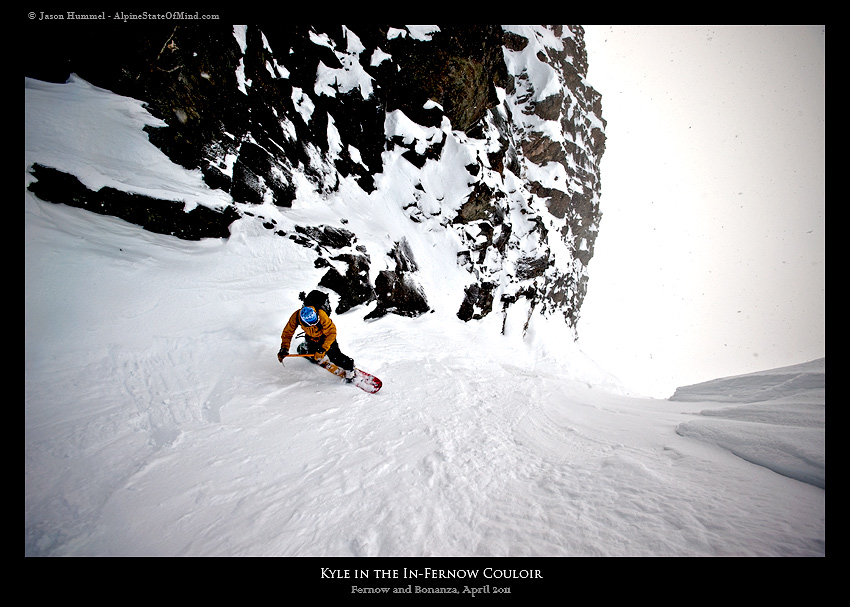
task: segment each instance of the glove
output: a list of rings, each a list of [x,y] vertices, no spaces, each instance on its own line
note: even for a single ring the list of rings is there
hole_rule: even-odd
[[[283,363],[283,359],[288,355],[288,349],[282,348],[281,348],[278,353],[278,359],[281,364]]]
[[[317,363],[321,363],[326,357],[326,352],[323,350],[319,350],[314,354],[314,359]]]

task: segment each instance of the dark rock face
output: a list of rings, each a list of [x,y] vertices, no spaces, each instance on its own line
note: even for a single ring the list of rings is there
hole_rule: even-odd
[[[404,239],[395,244],[389,255],[395,262],[396,267],[395,271],[387,270],[382,270],[378,275],[375,281],[375,292],[378,302],[376,309],[369,313],[365,318],[370,319],[378,318],[389,313],[411,317],[418,316],[430,310],[425,293],[416,281],[414,277],[418,267],[411,250],[408,242]]]
[[[399,25],[290,25],[234,26],[217,22],[147,23],[143,26],[111,27],[68,33],[57,27],[54,52],[46,57],[28,56],[27,76],[64,82],[72,71],[94,85],[143,101],[150,112],[168,125],[160,128],[146,127],[150,140],[180,166],[201,171],[208,186],[228,192],[235,205],[224,212],[198,208],[187,214],[114,192],[83,192],[71,183],[64,198],[56,184],[70,178],[33,167],[37,182],[30,187],[38,196],[55,202],[110,201],[101,208],[151,229],[183,238],[227,237],[227,226],[253,205],[269,202],[284,210],[292,205],[304,181],[321,197],[337,192],[342,179],[352,178],[365,193],[374,192],[386,150],[403,149],[403,157],[419,169],[445,155],[447,133],[425,143],[386,135],[387,114],[398,110],[421,127],[443,127],[447,119],[453,131],[486,151],[465,168],[469,193],[456,205],[425,208],[434,196],[422,182],[414,199],[400,202],[411,221],[456,232],[465,246],[457,262],[469,271],[469,286],[459,295],[457,316],[467,321],[508,309],[521,298],[532,301],[530,308],[546,314],[559,313],[574,326],[586,288],[586,274],[600,220],[600,161],[606,147],[600,95],[585,82],[588,65],[580,26],[536,26],[513,28],[490,25],[445,25],[424,34]],[[418,283],[416,263],[406,242],[398,242],[391,251],[365,251],[354,233],[330,226],[301,226],[292,234],[266,221],[267,229],[317,251],[316,267],[329,267],[319,283],[341,295],[337,312],[377,301],[372,317],[390,313],[412,316],[428,312],[427,295]],[[369,282],[370,255],[391,255],[397,267],[377,273],[374,285]],[[550,74],[548,82],[537,79],[540,71]]]
[[[365,255],[356,255],[344,254],[333,257],[332,259],[347,264],[347,269],[344,275],[334,268],[329,269],[320,281],[318,285],[332,289],[340,295],[340,300],[336,310],[337,313],[343,313],[358,305],[367,303],[375,299],[375,290],[368,281],[369,267],[369,257]]]
[[[199,205],[185,212],[183,203],[155,199],[147,196],[124,192],[108,187],[93,191],[84,186],[76,177],[49,167],[35,164],[30,171],[37,180],[27,188],[41,199],[49,202],[66,204],[100,214],[114,216],[143,227],[151,232],[170,235],[187,240],[199,240],[205,238],[223,238],[229,236],[229,225],[241,216],[234,207],[227,207],[221,212]]]
[[[378,275],[375,282],[375,290],[379,295],[378,306],[364,318],[373,319],[392,313],[403,316],[415,317],[430,310],[424,293],[414,280],[404,273],[382,270]]]
[[[482,318],[492,312],[494,283],[484,283],[480,284],[474,283],[465,289],[464,297],[457,315],[462,320],[467,321]]]
[[[503,33],[501,27],[490,25],[445,25],[427,41],[418,41],[409,36],[399,36],[389,40],[388,51],[397,60],[398,70],[388,82],[386,97],[387,110],[401,109],[412,120],[424,126],[440,126],[441,113],[423,109],[423,100],[431,99],[440,105],[455,129],[468,132],[488,111],[499,103],[496,87],[509,88],[511,84],[503,58]],[[360,33],[358,27],[354,26],[355,32]]]

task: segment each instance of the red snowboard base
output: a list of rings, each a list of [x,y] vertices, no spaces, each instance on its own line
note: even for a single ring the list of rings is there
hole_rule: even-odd
[[[382,388],[382,381],[373,375],[359,369],[355,369],[355,377],[348,383],[350,383],[369,393],[376,393]],[[288,355],[287,358],[296,357],[308,358],[309,361],[323,367],[333,374],[345,379],[345,370],[326,359],[321,364],[312,359],[312,355],[302,354],[296,354],[294,355]]]
[[[382,383],[380,379],[370,374],[359,369],[355,369],[355,376],[350,383],[369,393],[376,393],[382,388]],[[328,361],[326,361],[318,364],[339,377],[345,378],[345,370]]]

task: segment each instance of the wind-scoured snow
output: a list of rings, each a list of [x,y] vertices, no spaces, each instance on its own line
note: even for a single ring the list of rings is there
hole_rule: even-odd
[[[743,458],[785,475],[825,488],[825,358],[807,363],[715,380],[678,389],[672,397],[673,401],[711,401],[732,404],[719,409],[704,411],[703,418],[681,424],[677,431],[684,436],[696,438],[718,445]]]
[[[793,556],[825,554],[824,363],[725,380],[680,390],[673,401],[636,398],[583,354],[563,325],[535,314],[524,338],[522,310],[515,306],[502,336],[499,313],[465,324],[456,318],[466,271],[457,267],[457,245],[451,233],[409,220],[401,204],[414,187],[388,154],[376,191],[368,195],[348,181],[323,200],[303,186],[291,209],[245,205],[286,230],[297,224],[347,226],[370,252],[376,273],[394,242],[406,237],[421,269],[415,274],[434,312],[412,319],[391,315],[366,323],[367,305],[334,316],[342,350],[384,381],[381,393],[368,395],[303,360],[276,361],[281,329],[298,303],[297,292],[314,288],[321,276],[312,251],[266,230],[255,216],[234,222],[230,239],[190,242],[145,231],[121,220],[39,200],[25,190],[25,555],[302,556]],[[63,86],[26,80],[25,186],[34,179],[27,170],[36,162],[74,173],[90,186],[100,184],[218,207],[225,195],[204,186],[198,175],[176,166],[147,142],[141,126],[158,122],[137,103],[73,79]]]

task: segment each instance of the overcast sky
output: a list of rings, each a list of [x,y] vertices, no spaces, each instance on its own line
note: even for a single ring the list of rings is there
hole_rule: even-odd
[[[589,264],[590,284],[578,327],[583,350],[635,392],[654,397],[669,397],[677,386],[811,360],[825,355],[825,30],[823,26],[791,27],[768,26],[656,27],[585,26],[589,66],[588,82],[602,94],[603,117],[607,120],[607,147],[602,162],[602,220],[594,257]]]

